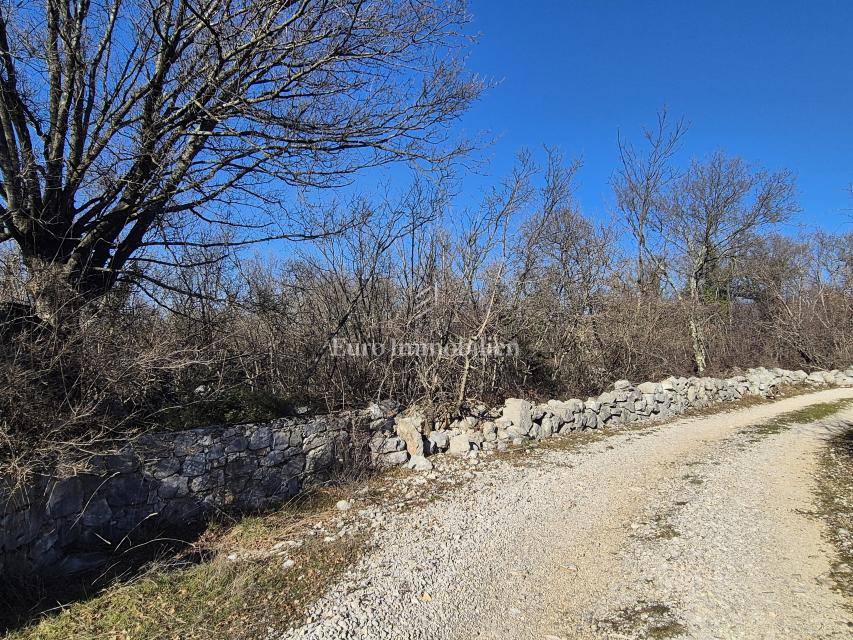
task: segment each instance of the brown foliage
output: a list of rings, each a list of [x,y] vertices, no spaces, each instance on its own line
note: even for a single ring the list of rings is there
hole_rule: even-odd
[[[0,349],[0,422],[5,460],[39,457],[69,448],[86,449],[101,440],[121,441],[140,430],[265,419],[292,412],[302,405],[320,412],[388,398],[422,405],[439,419],[475,410],[480,403],[500,404],[506,396],[565,397],[596,394],[616,378],[657,379],[673,374],[692,375],[696,364],[690,319],[701,321],[710,374],[756,365],[814,368],[848,367],[853,358],[852,235],[803,234],[798,240],[758,232],[740,239],[738,252],[717,257],[699,298],[681,294],[687,285],[676,269],[665,274],[649,268],[638,284],[635,255],[622,250],[619,223],[600,224],[585,217],[572,199],[572,178],[578,167],[551,151],[544,171],[523,155],[515,172],[476,209],[449,216],[443,185],[416,181],[400,200],[353,201],[348,212],[363,221],[278,260],[238,257],[218,249],[199,249],[185,256],[186,269],[149,272],[164,287],[120,290],[79,308],[74,321],[59,327],[35,321],[24,330],[7,328]],[[15,253],[4,258],[3,301],[25,305],[28,290]],[[501,356],[465,350],[486,343],[511,345]],[[462,354],[440,353],[455,344]],[[400,345],[422,345],[425,350],[400,349]]]

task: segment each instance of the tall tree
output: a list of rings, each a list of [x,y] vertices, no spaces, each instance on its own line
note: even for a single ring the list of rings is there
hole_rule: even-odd
[[[670,282],[677,294],[687,301],[687,314],[696,371],[702,375],[708,363],[707,346],[701,311],[709,286],[719,287],[718,277],[722,270],[743,259],[755,241],[755,235],[786,219],[797,210],[792,173],[785,171],[772,173],[760,168],[753,168],[741,159],[728,157],[721,153],[715,153],[705,162],[694,162],[669,194],[668,201],[655,217],[656,230],[672,255],[675,273]]]
[[[636,242],[636,283],[641,293],[649,293],[651,283],[657,281],[656,273],[660,267],[657,263],[659,257],[649,243],[650,225],[656,210],[662,205],[664,193],[678,177],[678,173],[672,164],[672,160],[688,127],[683,118],[673,122],[665,108],[658,113],[655,127],[643,130],[644,149],[639,149],[619,134],[617,141],[620,160],[620,165],[611,181],[619,211],[629,228]]]
[[[299,238],[323,233],[292,214],[292,187],[345,185],[361,169],[402,159],[430,163],[444,161],[463,149],[449,139],[446,124],[463,112],[483,85],[465,72],[459,59],[466,40],[460,31],[467,19],[464,0],[53,0],[22,4],[3,0],[0,12],[0,242],[16,243],[27,269],[32,307],[43,320],[53,321],[70,296],[85,300],[98,297],[146,263],[169,261],[176,247],[247,243],[275,237]],[[211,242],[210,226],[226,231],[218,241]]]

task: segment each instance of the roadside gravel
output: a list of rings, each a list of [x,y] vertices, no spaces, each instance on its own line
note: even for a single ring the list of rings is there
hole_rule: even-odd
[[[853,397],[853,388],[828,390],[735,411],[618,432],[588,444],[546,447],[506,459],[456,460],[441,456],[433,473],[403,478],[408,493],[435,497],[429,504],[401,512],[361,508],[355,495],[351,508],[373,528],[373,547],[310,610],[303,626],[271,636],[281,638],[541,638],[654,637],[729,638],[848,638],[853,631],[853,617],[827,577],[834,550],[821,538],[822,522],[807,514],[813,507],[812,476],[825,431],[820,424],[757,437],[747,427],[813,404]],[[853,410],[838,415],[853,421]]]

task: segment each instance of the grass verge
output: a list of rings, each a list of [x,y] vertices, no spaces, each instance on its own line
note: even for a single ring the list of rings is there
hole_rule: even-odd
[[[830,576],[835,586],[848,600],[848,607],[853,611],[853,420],[840,421],[838,432],[831,437],[827,446],[822,453],[817,478],[817,515],[823,519],[826,524],[826,537],[836,550],[837,557],[832,566]]]
[[[853,399],[844,399],[830,402],[814,404],[799,410],[783,414],[765,422],[751,426],[744,432],[753,437],[753,441],[760,438],[780,433],[797,424],[807,424],[824,419],[848,407],[853,406]]]
[[[166,563],[153,563],[131,581],[111,585],[88,600],[74,603],[30,626],[10,632],[6,640],[172,640],[208,640],[212,638],[246,639],[268,636],[270,629],[282,629],[301,618],[305,607],[315,600],[334,579],[359,556],[365,545],[364,535],[357,533],[329,538],[317,533],[322,526],[339,515],[334,506],[341,495],[341,490],[327,489],[307,495],[275,511],[230,523],[220,522],[212,524],[192,547],[194,553],[206,558],[204,562],[188,564],[179,556]]]

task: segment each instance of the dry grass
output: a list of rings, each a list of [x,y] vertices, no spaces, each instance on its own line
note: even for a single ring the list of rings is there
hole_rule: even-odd
[[[127,582],[113,584],[87,601],[74,603],[28,627],[10,633],[7,640],[158,640],[162,639],[207,640],[213,638],[246,639],[266,635],[270,628],[281,628],[301,618],[305,607],[316,599],[333,580],[360,555],[365,546],[364,536],[356,534],[325,542],[323,537],[306,535],[314,525],[326,523],[340,513],[333,507],[345,492],[340,488],[317,491],[267,514],[244,518],[237,522],[212,524],[193,546],[193,552],[207,560],[199,563],[188,563],[185,556],[179,556],[166,563],[151,564],[141,575]],[[275,543],[302,540],[300,547],[284,547],[285,552],[270,552]],[[283,564],[288,558],[296,563],[288,569]],[[234,554],[246,559],[233,560]]]
[[[849,599],[853,599],[853,422],[848,421],[842,424],[842,429],[831,438],[821,457],[820,470],[817,476],[818,488],[818,514],[826,523],[826,536],[836,550],[837,556],[831,570],[831,577],[837,589]]]
[[[410,491],[413,472],[398,467],[357,481],[341,482],[301,495],[282,507],[265,513],[210,523],[192,546],[165,561],[153,562],[132,579],[114,583],[86,600],[78,601],[48,613],[5,636],[6,640],[203,640],[224,638],[239,640],[266,637],[271,630],[283,630],[303,619],[305,609],[324,593],[327,587],[369,549],[369,535],[364,530],[326,542],[337,531],[340,519],[350,525],[353,513],[336,510],[337,500],[352,500],[357,509],[379,505],[388,513],[401,513],[437,499],[442,493],[456,487],[430,485],[429,494]],[[295,562],[289,569],[282,564],[289,559]]]
[[[659,639],[673,638],[681,636],[687,631],[687,627],[678,620],[669,605],[658,602],[648,602],[640,600],[632,607],[618,610],[613,617],[598,621],[598,629],[610,631],[613,637],[639,637]],[[604,637],[610,637],[609,633]]]

